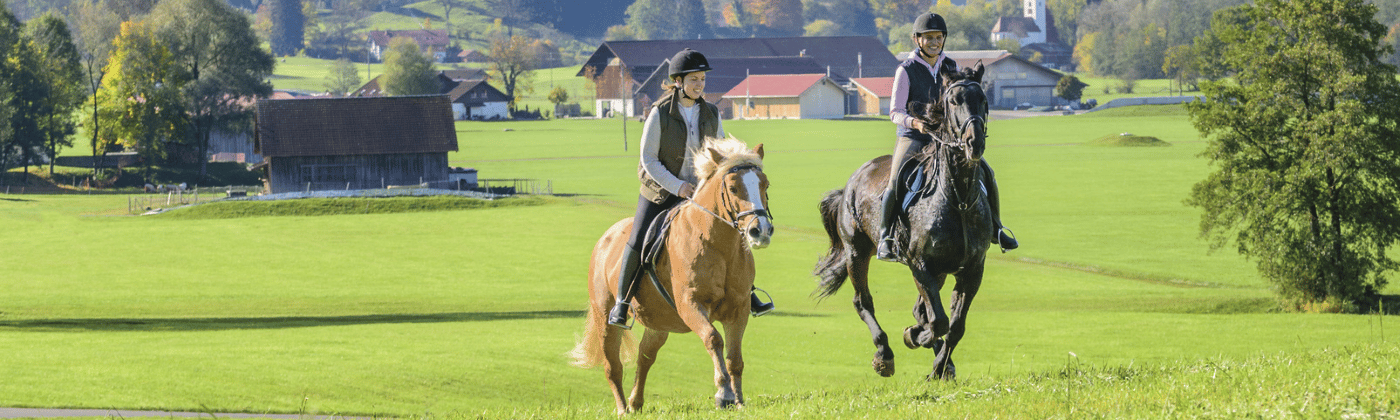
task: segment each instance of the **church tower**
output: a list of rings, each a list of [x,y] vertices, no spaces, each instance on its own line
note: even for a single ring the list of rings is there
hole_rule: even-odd
[[[1045,0],[1024,0],[1024,7],[1023,16],[1034,21],[1040,32],[1030,34],[1031,39],[1029,43],[1042,43],[1047,42],[1048,20]]]

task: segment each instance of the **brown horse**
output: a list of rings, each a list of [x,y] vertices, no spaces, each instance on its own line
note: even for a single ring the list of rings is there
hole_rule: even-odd
[[[891,168],[891,156],[881,156],[864,164],[851,176],[844,188],[829,192],[820,205],[824,226],[830,238],[830,250],[818,263],[813,273],[820,277],[819,298],[834,294],[849,277],[855,289],[854,306],[867,325],[877,348],[872,367],[886,378],[894,373],[894,358],[886,335],[876,319],[867,277],[870,260],[880,235],[881,199],[892,171],[906,174],[919,165],[924,169],[920,184],[930,186],[908,207],[905,215],[894,229],[900,245],[898,257],[912,272],[919,294],[914,310],[916,324],[904,330],[904,344],[910,348],[932,348],[937,354],[930,378],[952,379],[956,375],[951,355],[964,333],[967,313],[982,281],[984,263],[993,231],[991,213],[982,179],[981,156],[985,148],[987,101],[980,84],[983,66],[956,73],[944,73],[943,102],[929,105],[927,119],[940,119],[943,124],[921,156],[902,168]],[[940,293],[949,274],[957,279],[950,298],[952,318],[944,311]]]
[[[756,272],[751,250],[766,247],[774,231],[767,208],[767,178],[762,169],[762,144],[749,151],[741,141],[731,139],[707,139],[705,152],[696,153],[696,176],[701,180],[691,200],[684,202],[662,217],[673,217],[671,230],[655,263],[655,271],[668,296],[674,296],[674,307],[643,273],[634,297],[635,321],[647,327],[638,351],[636,378],[629,400],[624,398],[622,342],[631,340],[627,330],[606,324],[605,318],[615,301],[621,256],[634,220],[628,218],[615,223],[603,234],[593,251],[589,277],[590,302],[584,336],[571,353],[577,367],[603,366],[620,415],[643,408],[646,376],[670,333],[696,332],[714,362],[715,402],[721,408],[744,404],[741,381],[744,364],[740,347],[750,312],[749,296]],[[717,321],[725,327],[723,336],[712,324]]]

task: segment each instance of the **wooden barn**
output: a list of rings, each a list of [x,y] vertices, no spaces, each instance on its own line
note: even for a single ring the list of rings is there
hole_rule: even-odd
[[[889,115],[890,102],[893,90],[894,77],[878,77],[876,78],[851,78],[851,85],[853,92],[851,109],[850,113],[858,115]]]
[[[1053,91],[1060,78],[1061,74],[1003,50],[982,50],[980,51],[948,51],[944,53],[956,62],[959,68],[972,67],[981,62],[985,66],[986,72],[983,78],[983,85],[992,108],[1010,109],[1025,102],[1033,106],[1047,106],[1057,104],[1060,100],[1053,96]]]
[[[446,95],[288,100],[262,100],[257,103],[256,150],[265,160],[257,166],[262,170],[266,190],[271,193],[317,190],[371,189],[394,185],[411,185],[448,180],[448,152],[458,150],[451,103]]]
[[[844,118],[847,92],[830,78],[823,74],[799,74],[797,75],[751,75],[723,96],[734,104],[734,119],[835,119]]]

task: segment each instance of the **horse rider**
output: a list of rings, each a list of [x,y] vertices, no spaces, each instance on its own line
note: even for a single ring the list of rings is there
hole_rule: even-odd
[[[707,138],[721,138],[725,135],[716,106],[705,101],[703,97],[707,71],[712,70],[704,55],[687,47],[672,57],[669,66],[669,75],[672,85],[653,106],[646,119],[642,133],[639,177],[641,182],[640,193],[631,233],[623,255],[616,303],[609,314],[607,323],[627,329],[634,281],[639,278],[641,261],[639,250],[648,226],[662,212],[693,196],[698,181],[694,172],[692,151],[701,151]],[[760,316],[774,310],[774,304],[762,302],[756,295],[751,293],[751,309],[754,316]]]
[[[899,168],[933,140],[931,135],[939,128],[940,120],[926,122],[908,115],[907,106],[912,101],[934,104],[942,99],[942,72],[957,72],[956,62],[945,55],[943,50],[947,29],[944,19],[938,14],[926,13],[919,16],[914,23],[911,35],[916,48],[904,62],[897,68],[890,106],[890,119],[897,127],[897,141],[892,158],[889,181],[882,200],[881,237],[876,256],[883,261],[898,261],[893,228],[900,208],[895,192]],[[985,158],[980,160],[984,177],[982,181],[990,204],[995,232],[992,236],[1004,252],[1018,248],[1018,242],[1001,223],[999,208],[999,195],[993,172]]]

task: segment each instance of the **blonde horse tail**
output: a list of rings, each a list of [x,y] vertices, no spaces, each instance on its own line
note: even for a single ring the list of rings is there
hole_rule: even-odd
[[[591,368],[600,366],[605,362],[608,348],[605,344],[609,334],[620,334],[621,345],[619,347],[620,358],[625,362],[631,361],[636,352],[636,346],[629,332],[621,329],[611,330],[606,321],[606,316],[614,300],[606,277],[607,271],[602,267],[607,264],[598,262],[608,238],[606,235],[595,248],[593,260],[590,264],[589,284],[590,302],[585,318],[584,334],[568,354],[572,365],[582,368]]]
[[[830,243],[828,253],[820,258],[812,273],[818,277],[819,287],[813,294],[819,299],[829,297],[842,287],[848,277],[847,263],[849,259],[848,252],[839,232],[839,211],[843,206],[844,189],[837,189],[827,193],[821,202],[820,209],[823,225],[829,237]]]
[[[569,352],[569,356],[572,360],[571,365],[582,368],[592,368],[601,365],[604,360],[603,343],[603,331],[607,326],[604,321],[604,314],[599,313],[596,307],[590,306],[585,321],[584,335],[578,342],[573,350]]]

